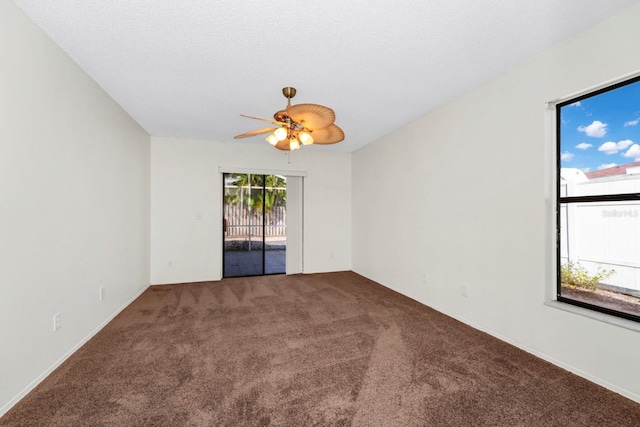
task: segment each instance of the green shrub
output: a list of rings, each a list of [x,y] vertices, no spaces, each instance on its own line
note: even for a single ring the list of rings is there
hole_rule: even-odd
[[[612,276],[616,272],[613,269],[605,270],[600,267],[598,267],[597,273],[593,274],[589,273],[586,268],[578,263],[575,264],[570,262],[570,263],[561,266],[561,279],[562,285],[566,286],[584,288],[592,290],[597,289],[600,282]]]

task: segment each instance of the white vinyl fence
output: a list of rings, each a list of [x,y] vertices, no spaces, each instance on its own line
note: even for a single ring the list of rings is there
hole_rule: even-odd
[[[249,212],[247,206],[238,204],[234,205],[224,203],[225,236],[230,237],[253,237],[262,236],[263,229],[262,224],[262,212]],[[265,233],[265,237],[282,236],[286,236],[286,206],[276,206],[264,216],[265,225],[264,229]]]
[[[603,281],[603,284],[640,293],[640,202],[627,202],[574,203],[561,206],[560,216],[561,236],[561,262],[579,263],[593,273],[599,268],[616,271],[611,277]],[[632,193],[640,193],[640,175],[622,175],[618,177],[581,182],[565,181],[561,186],[561,196],[579,196],[601,194]]]

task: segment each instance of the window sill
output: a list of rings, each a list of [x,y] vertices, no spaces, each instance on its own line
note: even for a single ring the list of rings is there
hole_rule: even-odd
[[[640,322],[637,322],[592,310],[574,305],[561,302],[554,300],[544,302],[546,306],[558,309],[576,314],[606,323],[632,330],[640,333]]]

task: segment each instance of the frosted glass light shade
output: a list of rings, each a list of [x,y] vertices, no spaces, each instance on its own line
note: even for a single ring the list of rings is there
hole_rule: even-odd
[[[266,141],[270,143],[270,144],[274,146],[278,143],[278,139],[277,138],[274,134],[270,134],[266,139]]]
[[[282,128],[278,128],[274,133],[275,137],[279,140],[277,141],[283,141],[287,136],[287,131],[286,129],[281,127]]]
[[[290,150],[295,150],[300,148],[300,145],[297,139],[295,138],[291,138],[290,141]]]
[[[314,141],[312,136],[308,133],[303,131],[298,134],[298,137],[300,141],[304,145],[309,145],[313,144]]]

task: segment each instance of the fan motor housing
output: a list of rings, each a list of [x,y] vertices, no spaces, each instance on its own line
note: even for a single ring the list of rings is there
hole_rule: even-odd
[[[290,120],[289,116],[287,115],[285,110],[280,110],[275,113],[274,116],[273,116],[276,121],[286,123]]]

